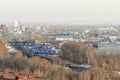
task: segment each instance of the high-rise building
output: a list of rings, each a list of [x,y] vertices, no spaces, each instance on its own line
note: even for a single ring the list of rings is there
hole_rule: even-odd
[[[21,30],[22,26],[21,21],[16,21],[15,20],[13,29],[12,33],[17,34],[21,34]]]
[[[7,30],[7,26],[4,24],[0,26],[0,29],[4,32],[8,31]]]
[[[21,25],[21,21],[15,21],[14,23],[14,27],[21,27],[22,23]]]

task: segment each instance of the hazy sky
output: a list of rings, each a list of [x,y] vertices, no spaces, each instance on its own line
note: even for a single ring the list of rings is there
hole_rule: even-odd
[[[52,23],[59,22],[86,22],[90,23],[95,22],[112,22],[113,20],[114,24],[116,21],[116,23],[120,21],[120,0],[0,0],[0,21],[3,22],[10,22],[14,21],[19,20],[26,22],[30,22],[34,21],[41,22],[54,22]]]

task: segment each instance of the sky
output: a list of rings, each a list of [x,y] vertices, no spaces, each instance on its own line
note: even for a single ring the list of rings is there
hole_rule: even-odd
[[[71,23],[75,24],[80,23],[119,23],[120,21],[120,0],[0,0],[0,22],[13,22],[19,20],[23,21],[24,22],[43,22],[60,23]]]

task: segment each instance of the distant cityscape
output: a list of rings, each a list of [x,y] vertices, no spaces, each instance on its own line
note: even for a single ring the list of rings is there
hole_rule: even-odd
[[[120,32],[119,25],[43,25],[45,26],[37,25],[26,25],[20,21],[15,21],[13,26],[10,25],[2,24],[0,28],[0,37],[2,38],[4,35],[4,33],[7,33],[11,35],[11,38],[8,39],[11,40],[16,39],[21,41],[28,40],[28,38],[31,39],[35,40],[35,42],[39,42],[38,38],[41,36],[50,37],[48,38],[52,41],[56,41],[63,42],[67,41],[82,42],[89,46],[92,46],[98,48],[100,52],[101,51],[105,49],[107,49],[107,51],[114,50],[114,48],[117,44],[118,51],[120,48],[120,37],[119,30]]]

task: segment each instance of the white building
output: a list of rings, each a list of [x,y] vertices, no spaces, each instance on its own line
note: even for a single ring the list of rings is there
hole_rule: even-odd
[[[109,37],[112,42],[116,42],[117,40],[117,36],[111,36]]]
[[[71,37],[56,37],[56,41],[73,41],[73,38]]]

